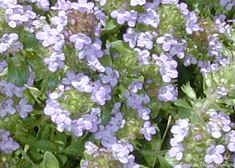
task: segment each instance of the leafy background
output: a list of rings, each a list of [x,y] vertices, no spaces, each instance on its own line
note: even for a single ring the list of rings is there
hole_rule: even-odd
[[[30,117],[23,120],[18,115],[10,116],[0,120],[0,127],[9,130],[15,140],[21,144],[21,148],[12,154],[8,155],[4,154],[0,154],[0,167],[19,168],[76,168],[80,167],[80,162],[84,157],[84,143],[89,140],[95,140],[89,133],[80,138],[75,137],[68,133],[59,133],[56,129],[55,125],[51,123],[50,119],[43,114],[43,109],[48,92],[56,88],[65,73],[64,71],[59,71],[55,73],[48,71],[42,60],[43,56],[48,52],[41,45],[29,32],[27,32],[20,27],[17,31],[24,46],[24,50],[14,56],[10,55],[6,58],[8,65],[8,70],[6,76],[7,80],[14,83],[19,86],[23,86],[26,82],[31,72],[35,72],[36,80],[33,87],[27,86],[26,96],[34,106],[34,110]],[[203,77],[196,66],[185,67],[179,59],[179,68],[178,66],[179,77],[177,83],[179,90],[180,99],[174,103],[163,103],[156,100],[156,86],[146,86],[145,91],[150,94],[151,98],[150,106],[152,110],[151,119],[158,128],[158,132],[151,142],[147,142],[142,137],[135,134],[134,128],[138,127],[139,121],[130,112],[130,108],[122,107],[126,118],[132,121],[123,130],[118,133],[118,137],[125,137],[133,134],[131,141],[135,148],[134,154],[138,163],[144,168],[171,168],[170,161],[166,159],[165,155],[169,146],[169,129],[176,119],[184,117],[190,118],[196,122],[195,111],[195,104],[202,104],[206,101],[210,101],[210,105],[220,106],[220,108],[229,111],[230,115],[234,118],[233,106],[235,94],[234,90],[231,90],[229,97],[218,103],[207,97],[213,92],[217,85],[215,77],[226,75],[227,79],[231,79],[231,83],[235,82],[233,76],[235,69],[232,65],[219,74],[214,74],[211,76]],[[109,18],[107,25],[102,35],[103,44],[111,46],[110,51],[111,55],[119,53],[120,57],[114,60],[108,55],[102,58],[101,62],[105,65],[110,65],[119,70],[121,75],[120,84],[114,91],[113,97],[111,103],[101,109],[104,111],[102,118],[104,123],[109,120],[112,103],[120,97],[132,80],[141,80],[152,79],[161,86],[160,76],[156,67],[151,66],[143,67],[139,65],[135,55],[136,53],[121,41],[122,35],[125,31],[127,27],[118,25],[113,19]],[[158,30],[159,34],[164,34],[174,27],[176,36],[185,39],[189,44],[202,46],[206,43],[203,40],[203,35],[198,37],[193,37],[186,35],[183,25],[184,21],[175,8],[175,6],[160,6],[159,12],[161,16],[161,22]],[[203,21],[210,25],[215,15],[223,13],[230,19],[235,18],[235,10],[226,11],[219,4],[217,0],[185,0],[191,10],[197,11]],[[71,66],[70,68],[79,72],[85,70],[94,78],[98,75],[88,69],[82,62],[74,61],[75,54],[68,45],[65,49],[66,59],[66,63]],[[223,43],[228,51],[232,52],[232,56],[234,56],[235,31],[230,39],[224,38]],[[105,12],[110,12],[126,1],[120,0],[110,0],[105,7]],[[202,59],[207,59],[206,52],[201,46],[196,50],[189,50],[198,58]],[[0,35],[1,33],[14,31],[7,27],[2,18],[1,20]],[[149,28],[139,26],[139,30],[145,30]],[[49,12],[44,14],[49,17]],[[213,82],[213,86],[208,85]],[[0,60],[4,58],[1,55]]]

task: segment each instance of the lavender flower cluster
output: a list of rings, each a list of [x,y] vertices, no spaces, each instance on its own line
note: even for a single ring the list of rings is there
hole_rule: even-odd
[[[10,153],[16,150],[20,147],[18,143],[13,140],[11,136],[10,138],[10,132],[6,131],[7,130],[0,129],[0,152],[9,153]]]
[[[234,41],[234,28],[227,20],[226,15],[215,16],[213,21],[200,18],[200,13],[179,0],[128,0],[119,6],[116,0],[77,0],[58,0],[54,2],[47,0],[0,0],[0,119],[4,119],[18,114],[22,120],[29,118],[36,108],[43,117],[48,117],[61,134],[69,134],[79,138],[87,134],[93,137],[85,143],[84,157],[81,163],[81,168],[102,167],[104,163],[110,167],[138,168],[142,166],[138,162],[134,155],[136,145],[134,139],[147,140],[149,144],[159,134],[156,114],[170,110],[180,103],[183,90],[180,86],[182,81],[181,67],[197,69],[205,79],[212,74],[233,64],[233,60],[225,51],[225,45],[232,46]],[[179,118],[171,128],[172,136],[167,158],[176,168],[197,167],[219,167],[234,161],[235,143],[235,135],[234,124],[227,113],[215,108],[209,108],[208,103],[203,104],[191,103],[190,110],[196,113],[190,118]],[[21,146],[10,137],[10,132],[0,128],[0,152],[11,153]],[[23,83],[11,79],[12,68],[10,64],[13,59],[20,59],[26,66],[23,77],[14,71],[14,78],[25,78]],[[216,87],[214,103],[224,100],[233,86],[226,87],[219,83]],[[227,10],[233,10],[235,5],[234,0],[220,0],[219,4]],[[39,92],[40,102],[36,97],[29,94],[31,88]],[[23,40],[27,37],[38,45],[33,47]],[[116,41],[123,43],[118,49],[121,53],[112,48]],[[131,135],[122,134],[122,130],[132,130]],[[107,10],[110,6],[111,1],[116,5],[112,11]],[[50,82],[49,74],[58,80]],[[127,69],[120,68],[120,64],[125,64]],[[175,16],[168,16],[171,11],[175,12]],[[224,38],[230,38],[227,45]],[[38,67],[40,59],[43,65]],[[185,107],[190,100],[181,106]],[[34,56],[39,58],[33,62]],[[206,84],[214,83],[207,80]],[[197,99],[193,95],[190,99]],[[47,87],[40,86],[46,83]],[[167,132],[161,137],[165,138]],[[37,46],[39,51],[34,51]],[[103,121],[106,116],[108,121]],[[198,99],[199,103],[204,99]],[[205,111],[201,112],[200,107]],[[196,124],[195,120],[201,123]],[[128,57],[133,53],[133,57]]]
[[[234,123],[230,120],[229,116],[222,112],[211,109],[207,113],[201,115],[207,115],[209,121],[205,121],[203,125],[199,125],[195,123],[190,123],[189,119],[181,119],[177,120],[175,125],[171,128],[171,132],[173,136],[171,140],[170,139],[171,147],[168,154],[170,158],[174,158],[176,166],[174,167],[195,167],[199,166],[208,167],[218,167],[225,166],[227,162],[233,162],[234,152],[234,144],[232,139],[234,139]],[[196,153],[199,151],[203,152],[200,154]]]

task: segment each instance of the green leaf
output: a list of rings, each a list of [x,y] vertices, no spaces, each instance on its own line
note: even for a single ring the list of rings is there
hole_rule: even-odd
[[[7,73],[8,81],[9,81],[16,84],[17,85],[23,86],[26,83],[29,76],[29,70],[27,65],[25,61],[20,58],[20,56],[16,56],[9,59],[8,64],[8,75]]]
[[[78,156],[82,156],[83,154],[84,148],[85,150],[84,145],[85,141],[81,139],[77,139],[77,140],[74,139],[70,145],[66,148],[64,148],[66,149],[62,152],[67,155]]]
[[[195,100],[196,98],[196,94],[192,87],[191,87],[189,83],[187,83],[187,84],[181,87],[182,91],[190,98]]]
[[[158,159],[160,166],[159,168],[172,168],[172,166],[168,163],[164,157],[160,156],[158,156]]]
[[[48,152],[45,152],[42,163],[41,162],[40,168],[59,168],[59,163],[57,159],[52,153],[47,151]]]

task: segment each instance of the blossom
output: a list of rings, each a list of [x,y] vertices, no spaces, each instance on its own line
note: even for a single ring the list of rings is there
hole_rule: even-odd
[[[0,104],[0,118],[2,118],[8,115],[11,115],[16,113],[16,109],[14,107],[14,101],[11,99],[5,99],[7,100],[3,100]]]
[[[16,109],[19,113],[22,118],[26,118],[27,117],[29,113],[33,111],[33,109],[32,105],[28,104],[28,101],[24,98],[22,99],[21,99],[19,103],[16,107]]]
[[[91,93],[93,88],[92,83],[89,77],[81,73],[77,75],[75,79],[71,81],[71,85],[79,91],[84,92]]]
[[[158,99],[161,101],[167,102],[168,101],[176,101],[178,96],[178,91],[176,87],[174,85],[170,84],[168,85],[162,86],[159,90],[158,95]]]
[[[108,85],[104,85],[99,81],[98,81],[94,83],[92,91],[91,98],[92,100],[100,105],[104,105],[106,101],[111,99],[111,87]]]
[[[31,10],[33,9],[29,6],[24,6],[20,5],[16,4],[18,5],[13,5],[8,8],[5,10],[6,18],[7,22],[10,27],[15,28],[16,26],[23,25],[31,24],[32,20],[36,18],[36,13]]]
[[[112,153],[115,159],[118,159],[120,162],[126,164],[124,163],[128,163],[128,158],[129,154],[133,151],[133,146],[127,142],[125,141],[120,141],[112,145],[111,150],[112,148]]]
[[[233,0],[220,0],[220,2],[221,6],[225,7],[226,10],[231,10],[235,5],[235,1]]]
[[[235,152],[235,131],[233,130],[231,130],[226,136],[227,143],[226,141],[227,144],[227,147],[230,152]]]
[[[161,3],[164,4],[177,4],[179,0],[161,0]]]
[[[19,51],[23,49],[23,44],[19,41],[19,37],[18,34],[14,33],[5,33],[0,39],[0,54],[9,53],[14,53]]]
[[[142,48],[151,49],[153,48],[153,37],[151,33],[149,32],[143,32],[142,34],[142,32],[138,34],[137,41],[137,46]]]
[[[162,80],[165,82],[171,82],[171,80],[178,77],[177,65],[178,65],[176,61],[170,57],[166,55],[160,55],[160,57],[156,55],[153,55],[153,59],[155,60],[156,65],[159,65],[160,67],[160,73],[162,77]]]
[[[64,62],[65,58],[64,53],[53,52],[50,57],[45,58],[44,61],[47,66],[48,64],[48,69],[53,72],[58,71],[56,70],[60,69],[64,67]]]
[[[117,23],[120,24],[125,24],[123,23],[127,22],[128,26],[133,27],[135,26],[137,18],[137,12],[133,10],[129,11],[121,10],[114,10],[113,12],[112,10],[111,17],[117,19]]]
[[[3,129],[0,129],[0,152],[2,152],[8,154],[12,153],[13,152],[19,148],[20,147],[19,144],[10,137],[10,132],[7,131]]]
[[[144,13],[140,14],[139,19],[138,17],[138,22],[141,23],[146,24],[144,25],[149,25],[155,28],[157,28],[160,22],[160,17],[156,12],[156,11],[150,8],[149,7],[146,11],[146,13]]]
[[[131,48],[134,48],[136,45],[138,34],[133,28],[128,28],[127,31],[123,36],[123,40],[126,42],[128,42],[128,43]]]
[[[135,52],[136,50],[138,54],[138,59],[140,63],[141,64],[146,65],[150,64],[150,58],[151,60],[150,53],[148,50],[144,49],[135,48]]]
[[[223,154],[225,151],[225,147],[222,145],[211,145],[207,150],[207,154],[206,154],[204,159],[206,163],[210,164],[211,163],[219,164],[223,163],[224,159]]]
[[[202,29],[198,23],[196,22],[198,22],[198,18],[195,12],[190,12],[185,16],[186,20],[186,32],[189,34],[191,34],[195,31],[201,31]]]
[[[218,112],[212,109],[208,111],[209,117],[210,117],[208,123],[207,122],[207,127],[208,131],[212,136],[213,137],[217,139],[221,137],[223,132],[229,132],[231,129],[231,121],[228,115],[225,114],[221,112]]]
[[[119,77],[119,72],[117,70],[113,69],[110,67],[106,67],[105,70],[104,74],[100,74],[100,81],[101,79],[102,83],[107,84],[109,84],[113,87],[115,87],[117,85]]]
[[[145,121],[143,128],[141,128],[140,132],[143,134],[146,140],[151,141],[152,139],[152,135],[156,134],[156,128],[155,127],[151,125],[150,121]]]
[[[135,6],[140,5],[140,6],[145,4],[146,2],[146,0],[131,0],[130,3],[131,6]]]

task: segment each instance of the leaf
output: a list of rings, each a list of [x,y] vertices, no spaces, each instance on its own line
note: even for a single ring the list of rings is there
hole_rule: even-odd
[[[158,156],[158,159],[160,166],[159,168],[172,168],[172,166],[168,163],[164,157],[160,156]]]
[[[47,151],[48,152],[45,152],[43,159],[43,161],[41,163],[40,168],[59,168],[59,163],[57,159],[52,153]]]
[[[43,140],[38,140],[32,144],[31,143],[31,147],[35,148],[36,149],[40,149],[46,151],[46,150],[55,151],[56,153],[57,149],[58,145],[57,147],[56,144],[52,143],[51,141],[45,140],[41,139]]]
[[[78,139],[73,141],[72,142],[67,148],[64,148],[66,149],[62,152],[65,154],[75,156],[81,156],[83,155],[84,147],[84,143],[86,142],[80,139]]]
[[[196,94],[192,87],[191,88],[190,83],[186,83],[188,84],[183,85],[181,88],[184,93],[190,98],[194,100],[196,99]]]
[[[25,61],[20,58],[18,57],[20,56],[16,56],[9,59],[8,64],[8,72],[7,76],[8,80],[9,81],[16,84],[17,85],[22,86],[26,83],[29,76],[29,70],[27,65]]]

